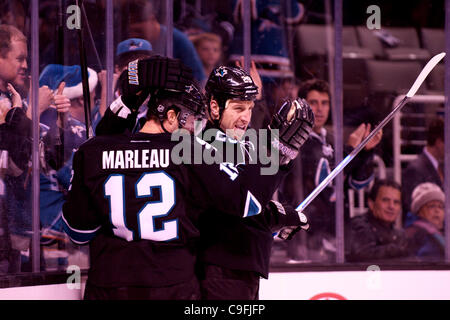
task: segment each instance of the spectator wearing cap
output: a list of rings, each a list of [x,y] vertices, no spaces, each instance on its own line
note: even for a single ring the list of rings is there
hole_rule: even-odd
[[[86,139],[86,133],[85,116],[81,70],[79,65],[68,66],[56,64],[50,64],[45,67],[40,75],[39,82],[41,86],[45,85],[54,91],[54,105],[41,114],[42,137],[45,153],[45,160],[42,164],[40,179],[40,208],[42,231],[42,244],[50,244],[57,240],[63,240],[65,236],[62,230],[61,220],[62,208],[69,186],[71,174],[73,153]],[[94,105],[94,94],[98,81],[97,73],[92,69],[88,67],[88,80],[92,110],[91,109],[92,130],[100,119],[98,103]],[[65,260],[59,261],[64,264]],[[60,121],[61,117],[65,121]]]
[[[131,38],[123,41],[118,44],[116,49],[115,68],[113,76],[113,86],[116,98],[120,95],[120,88],[117,87],[117,81],[121,73],[126,70],[129,62],[138,59],[143,59],[151,57],[153,49],[151,43],[144,39],[136,38]],[[101,86],[101,92],[100,107],[99,111],[101,116],[103,116],[107,106],[106,74],[107,75],[106,70],[101,70],[98,74],[99,81]]]
[[[352,218],[346,238],[347,260],[356,262],[367,261],[402,259],[409,255],[408,242],[404,230],[395,227],[395,222],[401,213],[402,209],[401,202],[401,186],[392,180],[377,180],[370,191],[368,200],[369,212],[363,215]]]
[[[413,191],[412,195],[411,212],[416,215],[417,219],[410,226],[405,229],[409,242],[411,252],[417,257],[422,260],[439,260],[444,258],[445,250],[445,241],[443,233],[444,221],[444,211],[445,195],[439,186],[433,183],[425,182],[417,186]]]
[[[152,47],[151,43],[146,40],[138,38],[131,38],[123,41],[118,44],[116,51],[116,73],[120,74],[124,70],[127,68],[129,62],[138,59],[144,59],[150,57],[152,54]]]

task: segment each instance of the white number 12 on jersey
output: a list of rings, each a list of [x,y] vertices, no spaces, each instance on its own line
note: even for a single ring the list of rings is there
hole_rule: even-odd
[[[143,174],[137,182],[135,188],[137,198],[151,197],[154,189],[159,187],[160,191],[160,200],[147,202],[140,210],[137,214],[138,218],[138,238],[143,239],[157,241],[167,241],[172,240],[178,237],[178,220],[174,219],[163,222],[161,230],[156,230],[154,220],[156,218],[167,216],[171,211],[175,203],[175,187],[174,180],[164,172],[160,171]],[[127,228],[125,209],[124,184],[124,176],[120,174],[114,174],[109,176],[104,185],[105,196],[109,199],[110,205],[110,214],[111,224],[114,226],[113,231],[115,235],[129,241],[133,240],[133,231]]]

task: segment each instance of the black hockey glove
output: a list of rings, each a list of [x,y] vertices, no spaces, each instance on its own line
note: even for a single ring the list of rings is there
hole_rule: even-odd
[[[280,164],[282,165],[286,164],[291,160],[296,158],[300,148],[308,138],[312,130],[314,123],[314,115],[308,103],[303,99],[291,100],[286,100],[282,105],[278,111],[273,117],[270,126],[270,130],[277,129],[279,134],[275,136],[272,142],[272,146],[280,152]]]
[[[131,61],[128,65],[128,69],[123,71],[119,79],[120,90],[122,94],[122,101],[132,112],[137,111],[147,98],[150,92],[156,89],[166,89],[178,91],[184,90],[185,86],[192,84],[193,79],[192,70],[181,63],[180,59],[172,59],[155,55],[147,59]]]
[[[307,218],[302,212],[298,212],[300,223],[298,226],[288,226],[281,229],[278,234],[278,237],[284,240],[291,240],[296,233],[301,230],[309,231],[310,226]]]

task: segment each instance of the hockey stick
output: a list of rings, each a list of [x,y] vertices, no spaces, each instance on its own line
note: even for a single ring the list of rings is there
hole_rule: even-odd
[[[390,113],[358,146],[354,148],[352,152],[340,162],[330,174],[315,188],[303,202],[299,204],[296,210],[302,212],[317,196],[355,157],[365,146],[369,142],[371,138],[379,132],[394,116],[408,101],[412,97],[413,97],[428,75],[443,58],[447,54],[441,53],[434,56],[425,66],[406,95],[394,109]]]
[[[86,51],[84,44],[83,34],[83,30],[81,27],[77,30],[78,34],[79,49],[80,57],[80,63],[82,83],[83,93],[85,119],[86,133],[86,139],[89,140],[89,130],[92,123],[91,120],[90,92],[88,78],[87,62]],[[76,4],[79,8],[83,6],[83,0],[76,0]]]

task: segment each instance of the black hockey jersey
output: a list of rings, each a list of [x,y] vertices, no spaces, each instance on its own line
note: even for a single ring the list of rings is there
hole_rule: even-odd
[[[174,163],[172,152],[179,141],[171,141],[171,134],[138,134],[95,137],[83,144],[75,154],[73,165],[74,174],[67,202],[63,205],[63,217],[66,231],[72,240],[80,244],[90,242],[90,259],[89,281],[98,286],[146,286],[155,287],[175,284],[190,279],[194,273],[196,241],[198,237],[197,220],[199,214],[206,211],[217,214],[232,214],[237,219],[257,215],[270,199],[276,186],[281,179],[281,175],[269,176],[260,175],[259,165],[251,165],[239,172],[219,164],[208,165],[203,163],[187,165]],[[189,136],[194,147],[208,148],[208,144]]]
[[[209,212],[200,216],[200,233],[201,237],[199,257],[201,262],[231,269],[254,272],[265,278],[268,278],[270,257],[273,240],[273,230],[284,226],[299,225],[299,218],[297,212],[290,206],[291,210],[284,215],[276,214],[267,209],[260,215],[245,219],[239,219],[234,216],[213,212]],[[209,127],[208,130],[216,130],[216,135],[211,135],[210,143],[218,148],[225,150],[232,150],[234,145],[236,155],[241,155],[234,160],[238,168],[245,171],[247,167],[251,167],[244,151],[244,155],[239,153],[243,146],[247,147],[245,142],[219,138],[226,135],[222,131]],[[277,176],[284,177],[290,169],[291,165],[280,166]],[[279,182],[275,185],[269,187],[274,191],[278,188]]]

